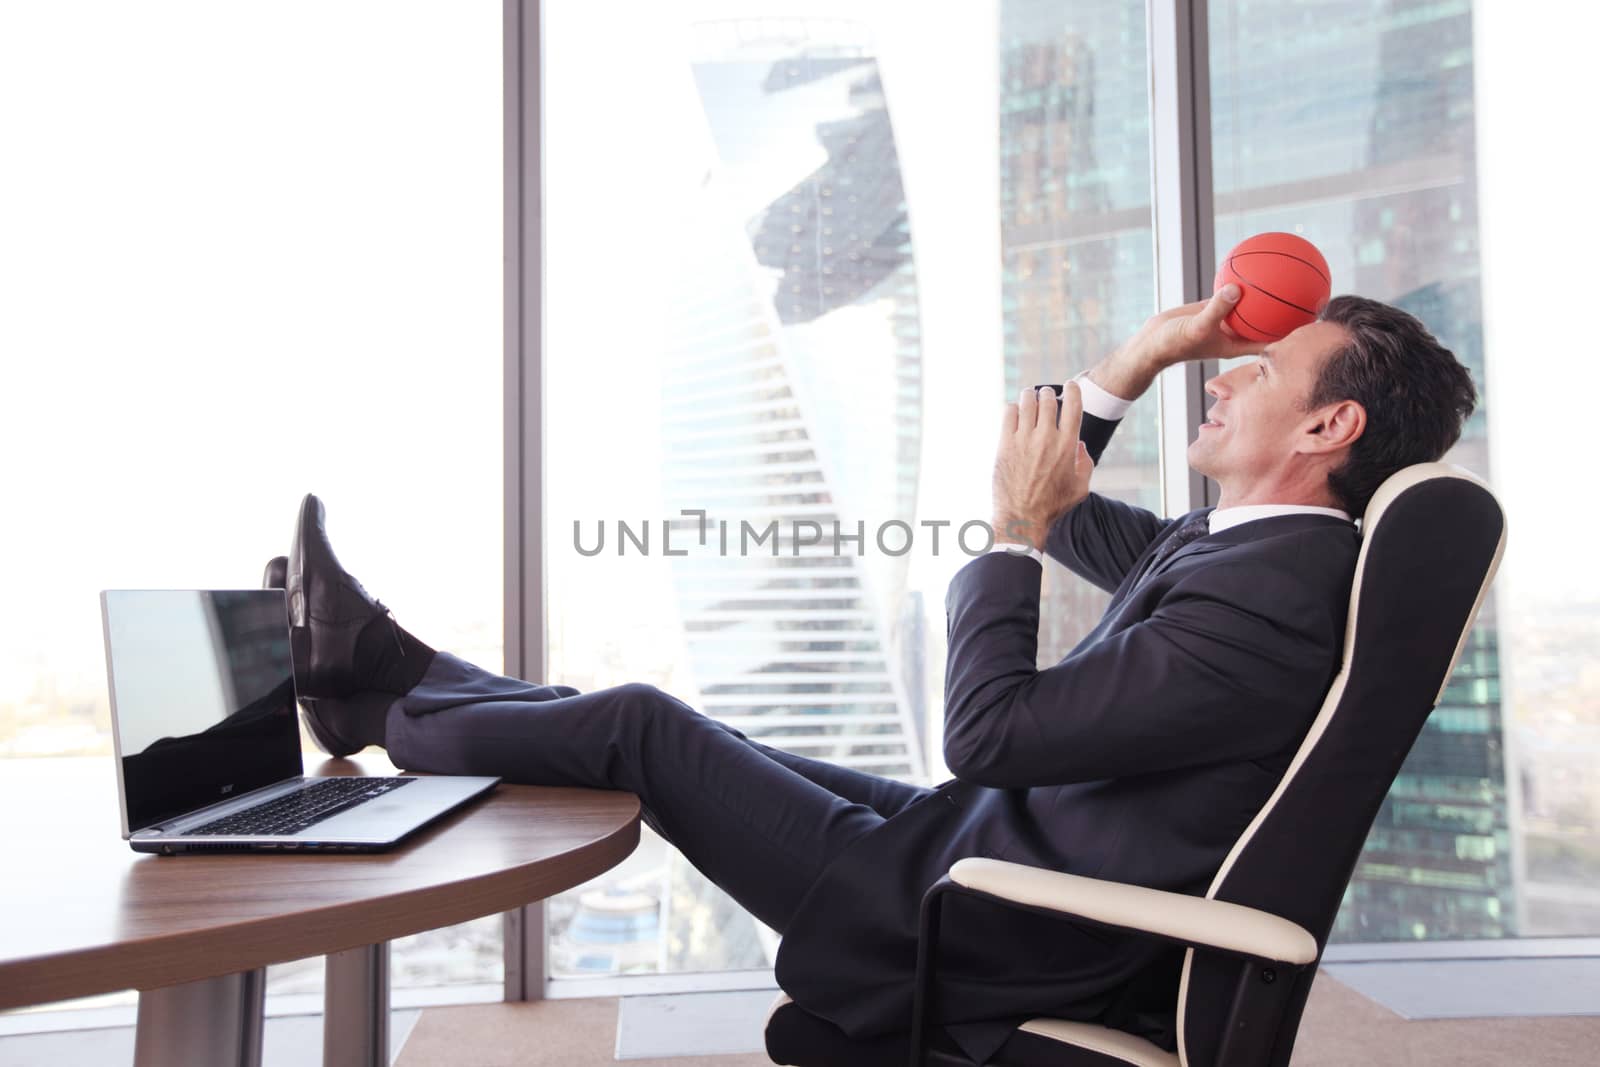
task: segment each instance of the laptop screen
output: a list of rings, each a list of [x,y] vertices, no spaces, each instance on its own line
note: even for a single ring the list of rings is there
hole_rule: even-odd
[[[282,590],[204,591],[179,590],[115,591],[102,593],[113,723],[128,832],[137,831],[213,803],[302,773],[285,594]]]

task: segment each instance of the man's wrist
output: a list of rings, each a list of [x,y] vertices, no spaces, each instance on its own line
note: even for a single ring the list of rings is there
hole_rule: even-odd
[[[1044,555],[1040,549],[1019,544],[1000,542],[990,547],[988,554],[1002,554],[1020,557],[1032,558],[1042,566],[1044,562]]]
[[[1120,421],[1135,401],[1117,395],[1099,385],[1086,371],[1074,379],[1079,385],[1083,412],[1106,421]]]
[[[1135,349],[1119,348],[1087,372],[1085,376],[1106,393],[1129,402],[1135,401],[1150,387],[1165,365],[1159,360]]]
[[[1048,532],[1048,524],[1036,518],[1011,515],[996,515],[992,526],[997,544],[1025,545],[1029,548],[1042,549]]]

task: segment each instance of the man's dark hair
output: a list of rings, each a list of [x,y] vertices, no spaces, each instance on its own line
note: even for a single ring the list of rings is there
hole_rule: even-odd
[[[1475,408],[1477,395],[1469,372],[1414,315],[1383,303],[1350,294],[1332,298],[1318,319],[1341,326],[1350,338],[1327,358],[1303,408],[1307,411],[1348,399],[1360,403],[1367,415],[1365,431],[1351,446],[1344,463],[1328,473],[1329,488],[1344,510],[1359,519],[1380,483],[1405,466],[1439,460],[1458,439],[1463,424]]]

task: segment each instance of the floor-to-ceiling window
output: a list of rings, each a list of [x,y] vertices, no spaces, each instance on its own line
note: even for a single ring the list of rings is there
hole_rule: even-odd
[[[122,587],[235,588],[256,586],[267,558],[287,552],[300,496],[311,491],[325,499],[331,535],[346,564],[427,641],[497,667],[501,657],[501,21],[498,6],[425,3],[145,4],[94,2],[0,6],[0,362],[4,368],[0,447],[4,468],[0,555],[7,561],[6,610],[0,617],[0,758],[83,755],[114,777],[97,590]],[[500,920],[493,918],[396,942],[392,965],[395,987],[500,983]],[[272,968],[273,994],[320,989],[320,959]],[[115,810],[104,812],[106,834],[117,834]]]
[[[1152,312],[1144,4],[1119,0],[1072,5],[1004,0],[951,7],[932,22],[916,3],[547,3],[544,8],[546,266],[549,673],[586,689],[637,679],[657,684],[766,743],[910,781],[939,781],[945,584],[986,540],[963,523],[987,520],[996,419],[1019,385],[1062,380],[1093,363]],[[549,905],[550,971],[556,978],[769,967],[777,940],[659,841],[649,838],[621,868]],[[1148,505],[1159,500],[1154,398],[1134,409],[1097,474],[1097,488]],[[1104,599],[1050,564],[1040,660],[1052,664],[1093,625]]]

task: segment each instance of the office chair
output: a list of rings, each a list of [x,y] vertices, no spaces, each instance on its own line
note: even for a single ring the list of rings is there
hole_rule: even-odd
[[[1021,1025],[989,1063],[994,1067],[1106,1067],[1283,1067],[1288,1064],[1307,995],[1342,897],[1375,816],[1430,711],[1442,698],[1504,550],[1506,521],[1496,498],[1479,479],[1452,464],[1430,463],[1408,467],[1384,481],[1366,509],[1350,599],[1341,669],[1278,787],[1238,839],[1203,897],[1103,881],[993,859],[961,859],[924,896],[912,1030],[873,1041],[857,1041],[781,996],[768,1019],[765,1042],[773,1062],[797,1067],[974,1066],[925,1014],[937,976],[941,902],[952,893],[1153,938],[1185,948],[1175,1010],[1178,1051],[1172,1053],[1138,1036],[1091,1023],[1037,1017]]]

